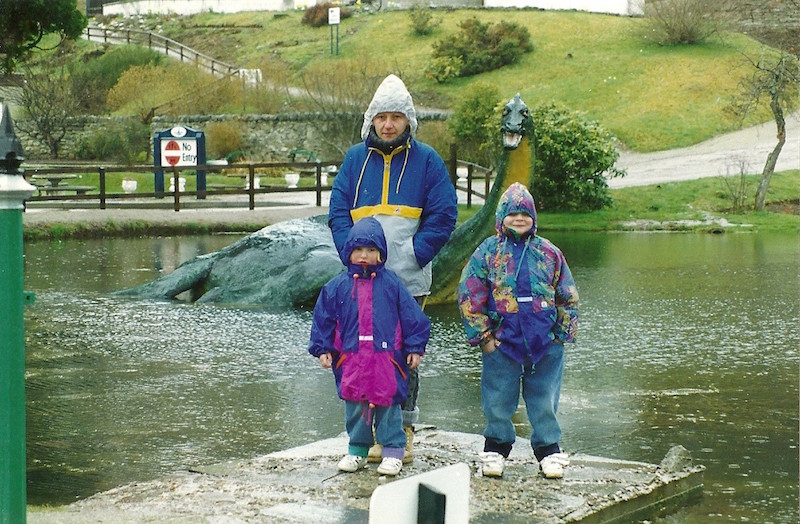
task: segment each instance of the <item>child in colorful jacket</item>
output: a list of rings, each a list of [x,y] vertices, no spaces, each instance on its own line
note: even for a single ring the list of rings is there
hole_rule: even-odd
[[[377,470],[380,474],[397,475],[402,468],[406,439],[402,421],[401,404],[407,398],[409,370],[417,367],[430,335],[430,323],[418,304],[396,275],[385,267],[387,247],[382,227],[376,219],[369,217],[358,221],[349,232],[343,251],[347,253],[348,269],[330,280],[322,289],[314,308],[309,353],[318,358],[324,369],[332,367],[339,395],[345,402],[345,420],[349,441],[348,453],[338,464],[338,470],[354,472],[366,466],[368,450],[373,444],[373,422],[375,426],[374,440],[382,446],[382,460]]]
[[[483,475],[499,477],[517,436],[511,418],[517,408],[521,383],[528,417],[533,429],[530,444],[546,478],[561,478],[569,459],[559,446],[561,429],[556,416],[564,366],[564,343],[575,341],[578,316],[578,291],[562,252],[548,240],[537,235],[536,212],[533,197],[523,185],[515,182],[502,195],[496,211],[496,234],[482,242],[463,269],[458,291],[458,299],[465,332],[470,344],[482,348],[482,372],[481,379],[482,407],[486,422],[484,452],[480,454]]]

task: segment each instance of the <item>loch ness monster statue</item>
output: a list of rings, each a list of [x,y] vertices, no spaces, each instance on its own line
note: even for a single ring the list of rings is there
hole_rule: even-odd
[[[183,263],[172,272],[144,285],[116,292],[117,295],[148,299],[185,299],[199,303],[262,305],[273,308],[312,307],[323,284],[345,269],[337,254],[327,222],[327,214],[294,219],[268,226],[214,253],[198,256]],[[531,188],[533,180],[533,139],[534,125],[529,109],[517,93],[503,108],[500,130],[502,136],[503,152],[495,180],[482,208],[471,218],[454,231],[450,239],[433,261],[433,281],[428,304],[454,303],[456,288],[463,266],[481,241],[495,232],[495,210],[501,194],[515,181]]]

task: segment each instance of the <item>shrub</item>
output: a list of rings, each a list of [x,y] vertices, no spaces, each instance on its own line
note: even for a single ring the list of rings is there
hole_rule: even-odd
[[[456,103],[452,115],[448,120],[448,126],[457,144],[459,158],[488,167],[494,166],[498,151],[499,135],[496,114],[496,109],[500,100],[499,91],[495,85],[485,82],[477,82],[465,90],[461,99]]]
[[[535,152],[534,181],[532,191],[541,209],[571,211],[588,211],[601,209],[612,203],[604,173],[608,172],[612,176],[624,176],[624,172],[613,167],[619,155],[614,145],[615,137],[600,127],[596,122],[588,120],[579,113],[553,104],[536,107],[532,112],[535,130]]]
[[[433,58],[460,58],[463,62],[459,72],[459,76],[465,77],[497,69],[503,66],[516,62],[521,54],[533,50],[533,46],[530,41],[530,34],[526,28],[515,23],[503,21],[497,24],[484,24],[476,18],[471,18],[459,23],[460,31],[457,35],[440,40],[433,45]]]
[[[211,122],[206,127],[204,131],[206,138],[206,147],[208,158],[221,158],[226,157],[229,153],[242,150],[242,136],[239,126],[232,122]]]
[[[300,23],[314,27],[320,27],[328,25],[328,9],[338,5],[331,2],[327,2],[311,6],[306,9]],[[342,8],[340,10],[340,19],[343,20],[352,16],[352,12],[348,9]]]
[[[150,147],[150,133],[149,126],[134,119],[128,119],[110,123],[97,130],[90,135],[80,138],[76,147],[76,158],[83,160],[94,160],[113,161],[121,164],[132,165],[148,158]]]
[[[97,114],[104,113],[106,109],[106,100],[108,92],[117,82],[122,74],[131,66],[157,65],[164,62],[164,56],[154,51],[137,46],[126,45],[113,48],[107,52],[99,55],[89,55],[84,62],[75,64],[70,71],[70,82],[74,93],[79,103],[79,110],[88,114]]]
[[[444,57],[437,57],[432,59],[425,69],[425,76],[439,83],[444,83],[450,79],[460,76],[461,70],[463,66],[463,62],[461,58],[457,56],[448,56]]]
[[[732,0],[646,0],[642,10],[645,18],[644,31],[643,37],[660,45],[691,44],[700,43],[715,33],[719,31],[731,12]]]
[[[412,34],[419,36],[424,36],[429,35],[442,23],[442,18],[433,18],[432,10],[415,1],[413,5],[409,8],[408,13],[411,23]]]

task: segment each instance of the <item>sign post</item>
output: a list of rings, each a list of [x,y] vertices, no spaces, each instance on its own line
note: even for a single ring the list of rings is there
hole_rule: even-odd
[[[154,148],[154,191],[163,198],[164,188],[164,168],[170,169],[174,167],[206,165],[206,157],[205,136],[203,132],[180,126],[176,126],[170,129],[156,132],[153,140]],[[197,199],[204,199],[206,188],[206,170],[197,170]],[[177,185],[175,190],[179,191]]]
[[[339,31],[340,17],[340,7],[332,7],[328,9],[328,22],[330,27],[331,43],[331,54],[334,54],[333,27],[336,26],[336,52],[334,53],[338,56]]]

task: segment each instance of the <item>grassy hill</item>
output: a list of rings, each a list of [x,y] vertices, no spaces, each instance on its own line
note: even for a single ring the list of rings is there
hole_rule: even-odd
[[[700,45],[661,47],[642,38],[643,19],[576,12],[554,12],[531,10],[462,10],[434,10],[441,23],[430,37],[413,36],[408,11],[390,11],[373,14],[356,12],[352,17],[343,19],[339,29],[338,55],[331,54],[332,31],[328,26],[314,28],[301,24],[302,12],[279,13],[263,12],[221,15],[211,13],[158,20],[158,32],[218,59],[244,67],[263,67],[269,76],[282,67],[296,86],[301,85],[299,75],[311,68],[342,72],[367,62],[386,73],[398,72],[409,86],[418,106],[451,108],[465,87],[479,80],[496,84],[505,98],[519,91],[529,106],[554,101],[583,112],[616,135],[627,148],[643,152],[688,146],[742,125],[725,112],[729,101],[737,92],[739,81],[749,73],[744,55],[758,56],[762,45],[744,35],[729,32]],[[493,24],[506,19],[527,27],[535,49],[515,64],[490,73],[439,84],[423,75],[435,42],[457,32],[459,23],[472,16]],[[763,112],[745,124],[768,120],[770,114]]]

